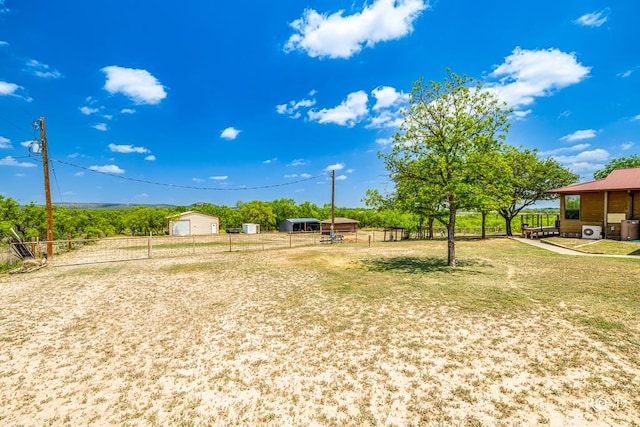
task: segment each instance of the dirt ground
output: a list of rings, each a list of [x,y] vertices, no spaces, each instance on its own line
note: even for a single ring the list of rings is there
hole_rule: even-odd
[[[416,249],[394,247],[354,248],[347,245],[339,247],[304,248],[235,254],[225,253],[189,258],[172,258],[47,268],[28,274],[0,276],[0,424],[5,426],[80,425],[268,425],[273,426],[546,425],[561,426],[640,425],[640,367],[565,319],[562,305],[553,307],[543,304],[514,310],[469,309],[447,301],[422,298],[415,286],[416,276],[385,272],[380,275],[392,281],[398,292],[374,294],[353,291],[351,269],[364,258],[412,255]],[[505,267],[505,277],[517,273]],[[433,276],[432,282],[449,279]]]

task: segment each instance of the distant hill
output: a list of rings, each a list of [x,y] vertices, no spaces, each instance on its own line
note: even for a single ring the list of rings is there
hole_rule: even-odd
[[[128,204],[106,203],[82,203],[63,202],[59,203],[54,203],[53,206],[63,207],[73,209],[82,209],[91,210],[108,209],[112,210],[127,209],[138,207],[165,208],[175,208],[177,205],[161,204]]]

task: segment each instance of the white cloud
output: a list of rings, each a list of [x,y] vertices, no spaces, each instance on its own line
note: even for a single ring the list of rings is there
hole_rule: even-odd
[[[408,101],[408,95],[401,92],[396,91],[396,89],[392,87],[386,86],[381,86],[371,91],[373,96],[376,100],[376,103],[373,108],[374,111],[377,110],[390,107],[397,103],[402,102]]]
[[[113,116],[114,115],[108,114],[103,115],[104,118],[108,120],[112,120]]]
[[[108,165],[96,166],[98,165],[91,166],[87,169],[94,171],[102,173],[111,174],[124,174],[125,170],[122,169],[116,165],[111,164],[113,165]]]
[[[95,108],[93,108],[86,106],[84,106],[79,108],[82,114],[86,115],[90,115],[98,112],[99,110]]]
[[[233,127],[228,127],[222,131],[220,137],[229,140],[235,140],[241,131],[236,129]]]
[[[554,156],[561,153],[577,151],[585,150],[590,147],[590,144],[582,143],[584,144],[577,144],[570,147],[563,147],[547,151],[539,152],[539,156],[542,157]]]
[[[566,135],[561,138],[561,140],[569,142],[577,141],[581,140],[594,138],[596,135],[596,131],[592,129],[589,129],[585,130],[580,130],[576,131],[571,134]]]
[[[149,155],[144,158],[145,161],[155,161],[157,160],[155,155]]]
[[[74,176],[80,177],[85,175],[85,173],[81,171],[79,172],[74,173]]]
[[[120,113],[125,114],[135,114],[136,110],[128,108],[127,108],[120,110]]]
[[[393,143],[394,142],[393,138],[389,137],[391,138],[378,138],[374,141],[378,144],[381,145],[388,145]]]
[[[151,151],[144,147],[137,147],[130,145],[117,145],[112,143],[107,146],[111,152],[124,153],[136,153],[143,154],[148,153]]]
[[[327,166],[324,170],[326,172],[341,170],[346,166],[342,163],[337,163],[332,165]]]
[[[288,165],[291,166],[302,166],[308,164],[308,161],[307,161],[303,159],[295,159]]]
[[[522,110],[515,111],[514,110],[513,115],[516,119],[517,120],[521,120],[523,119],[531,113],[533,111],[530,109],[522,111]]]
[[[0,39],[0,46],[4,46],[9,45],[9,43],[5,41],[1,41]]]
[[[99,123],[93,126],[92,127],[97,130],[102,131],[107,131],[108,129],[108,127],[106,123]]]
[[[14,95],[16,91],[21,87],[17,85],[17,84],[0,81],[0,95],[6,96],[7,95]]]
[[[312,9],[305,10],[303,16],[290,24],[295,33],[289,38],[285,45],[285,52],[297,50],[304,51],[311,57],[348,58],[361,51],[365,47],[371,47],[380,42],[402,38],[413,30],[413,23],[419,16],[421,12],[429,7],[427,2],[422,0],[376,0],[370,5],[366,5],[361,12],[352,15],[344,16],[344,9],[332,14],[322,14]]]
[[[300,174],[300,177],[303,178],[308,179],[306,178],[311,178],[312,176],[312,175],[307,173],[304,173]]]
[[[192,177],[192,181],[200,183],[206,181],[203,179],[194,177],[193,179]]]
[[[278,160],[278,159],[276,156],[275,158],[265,160],[265,161],[262,162],[265,164],[270,164]]]
[[[356,170],[352,169],[349,169],[345,171],[350,174],[354,172]]]
[[[348,179],[346,175],[340,175],[335,177],[336,181],[340,181]]]
[[[623,78],[627,78],[631,76],[633,72],[633,70],[626,70],[626,71],[616,74],[616,76]]]
[[[336,107],[328,109],[323,109],[319,111],[310,110],[307,114],[310,119],[322,124],[327,123],[332,123],[344,126],[352,127],[365,116],[368,114],[369,110],[367,106],[368,96],[364,91],[358,91],[349,94],[346,100]]]
[[[299,109],[304,108],[310,108],[316,104],[316,99],[303,99],[299,101],[293,100],[286,104],[281,104],[276,106],[276,111],[280,114],[285,114],[290,116],[293,118],[299,118],[300,116]],[[313,97],[317,91],[312,90],[309,95]]]
[[[135,69],[116,66],[108,66],[101,69],[108,76],[104,87],[110,94],[121,93],[128,97],[137,104],[159,104],[167,95],[163,85],[152,75],[148,71],[141,69]]]
[[[285,174],[283,177],[283,178],[288,179],[292,178],[296,178],[299,176],[296,174]]]
[[[609,157],[609,152],[603,149],[594,149],[596,150],[584,151],[576,155],[570,156],[554,156],[554,159],[561,163],[566,164],[603,161]]]
[[[49,65],[45,64],[33,59],[26,62],[27,71],[36,76],[41,78],[50,79],[56,79],[64,77],[58,70],[52,69]]]
[[[12,148],[12,143],[11,145],[10,139],[0,136],[0,149],[8,149]]]
[[[25,167],[29,168],[32,167],[36,167],[36,164],[28,162],[19,162],[14,158],[11,156],[7,156],[1,159],[0,160],[0,166],[6,166]]]
[[[212,180],[220,181],[227,180],[228,178],[228,176],[210,176],[209,179]]]
[[[631,141],[629,141],[629,142],[621,144],[621,149],[623,150],[627,150],[631,149],[634,145],[635,144]]]
[[[486,84],[485,88],[491,91],[510,106],[515,108],[532,104],[536,97],[550,96],[556,91],[565,87],[578,83],[587,77],[590,71],[590,67],[586,67],[580,64],[573,53],[566,53],[556,49],[530,50],[518,48],[513,51],[511,55],[505,58],[505,62],[495,68],[489,77],[500,78],[499,82]]]
[[[5,1],[4,0],[0,0],[0,13],[6,13],[10,11],[10,9],[6,8],[4,5]]]
[[[402,112],[399,108],[395,110],[386,110],[382,111],[376,116],[371,117],[368,122],[366,126],[368,128],[399,128],[403,122]]]
[[[635,121],[640,121],[640,114],[635,116],[630,120]]]
[[[599,12],[594,12],[583,15],[574,21],[574,23],[579,25],[591,27],[599,27],[605,23],[608,19],[604,10]]]

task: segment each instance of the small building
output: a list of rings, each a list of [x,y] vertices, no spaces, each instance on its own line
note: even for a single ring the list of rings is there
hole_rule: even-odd
[[[259,224],[249,223],[244,223],[246,224],[242,224],[242,232],[245,234],[259,234],[260,232],[260,226]]]
[[[560,198],[560,211],[559,232],[561,236],[572,237],[625,239],[621,234],[628,221],[640,219],[640,167],[635,168],[619,169],[613,171],[604,179],[587,182],[549,190],[548,193],[558,194]]]
[[[190,211],[168,217],[169,223],[169,236],[196,236],[218,234],[219,232],[219,217],[209,215],[193,211]]]
[[[313,218],[290,218],[284,220],[280,222],[279,226],[279,230],[282,232],[294,233],[311,232],[320,232],[321,224],[320,220]]]
[[[337,217],[334,220],[334,234],[339,234],[356,233],[359,221],[347,218]],[[321,221],[321,233],[324,234],[329,235],[331,231],[332,219]]]

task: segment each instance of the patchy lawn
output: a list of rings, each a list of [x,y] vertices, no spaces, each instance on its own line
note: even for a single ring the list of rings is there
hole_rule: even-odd
[[[620,241],[605,239],[595,240],[572,238],[553,237],[544,239],[554,244],[586,253],[597,254],[624,255],[636,255],[640,258],[640,242],[636,241]]]
[[[370,247],[349,244],[256,252],[211,254],[204,256],[109,263],[70,267],[49,267],[27,275],[0,274],[0,425],[370,425],[393,426],[422,425],[640,425],[640,295],[638,284],[640,265],[636,260],[563,256],[506,239],[485,241],[466,241],[456,244],[459,268],[452,270],[445,265],[446,242],[408,242],[378,243]]]

